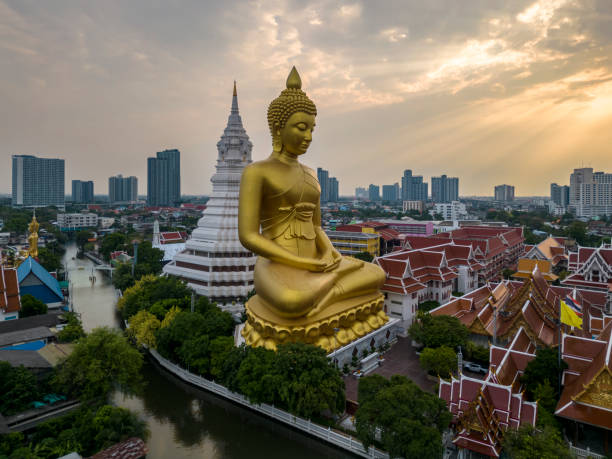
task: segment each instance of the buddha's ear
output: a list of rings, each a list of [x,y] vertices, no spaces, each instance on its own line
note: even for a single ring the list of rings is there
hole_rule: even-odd
[[[274,122],[273,127],[273,151],[277,153],[280,153],[282,149],[282,143],[280,129],[280,125],[278,122]]]

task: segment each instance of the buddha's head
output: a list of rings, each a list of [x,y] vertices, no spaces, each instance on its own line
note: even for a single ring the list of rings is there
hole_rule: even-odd
[[[285,151],[294,155],[299,155],[305,153],[312,139],[312,132],[315,126],[316,106],[301,89],[301,80],[297,70],[293,67],[287,79],[287,89],[283,90],[279,96],[272,101],[268,109],[268,122],[273,141],[273,148],[275,152]]]

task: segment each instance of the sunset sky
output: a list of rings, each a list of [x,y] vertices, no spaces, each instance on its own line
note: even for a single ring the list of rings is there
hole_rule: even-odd
[[[11,154],[29,154],[66,159],[66,193],[72,179],[94,180],[96,194],[107,194],[109,175],[138,175],[140,195],[146,193],[146,158],[168,147],[182,151],[182,194],[208,194],[217,154],[216,145],[229,115],[233,80],[237,80],[240,110],[245,127],[254,145],[253,160],[264,159],[272,149],[266,122],[267,105],[282,89],[292,64],[301,72],[303,88],[318,106],[317,129],[304,163],[314,168],[323,167],[339,178],[341,195],[351,195],[355,187],[398,182],[404,168],[426,178],[442,174],[460,177],[460,195],[492,195],[494,184],[515,184],[517,195],[547,195],[551,181],[567,185],[572,168],[584,166],[612,173],[612,0],[508,0],[268,1],[50,1],[0,1],[0,192],[11,192]]]

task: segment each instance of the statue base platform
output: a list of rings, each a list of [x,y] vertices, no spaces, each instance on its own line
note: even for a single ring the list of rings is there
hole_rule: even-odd
[[[341,348],[383,326],[389,319],[383,310],[384,296],[380,293],[375,293],[337,302],[312,317],[286,318],[277,316],[256,294],[246,304],[247,321],[241,332],[246,344],[253,347],[262,346],[274,351],[279,344],[290,342],[304,342],[320,346],[328,352]]]

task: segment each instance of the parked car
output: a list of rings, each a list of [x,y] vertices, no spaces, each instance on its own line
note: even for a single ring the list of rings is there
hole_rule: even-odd
[[[487,373],[487,369],[475,363],[469,362],[465,362],[463,366],[464,369],[472,372],[485,375]]]

